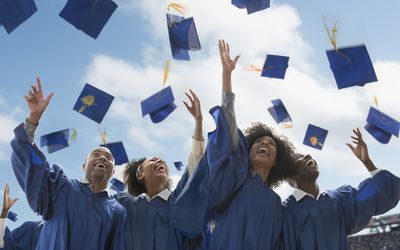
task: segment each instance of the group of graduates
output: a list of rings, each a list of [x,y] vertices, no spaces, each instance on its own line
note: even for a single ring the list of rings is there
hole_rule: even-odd
[[[372,176],[363,181],[357,189],[350,186],[343,186],[335,190],[321,191],[317,183],[319,172],[318,163],[308,154],[300,153],[286,137],[275,133],[269,126],[258,122],[253,123],[242,132],[237,126],[234,105],[235,95],[232,89],[231,76],[240,57],[231,58],[229,46],[223,39],[218,42],[222,66],[222,104],[211,109],[210,113],[215,121],[216,129],[209,133],[206,145],[202,133],[202,116],[199,97],[192,91],[186,93],[189,101],[185,105],[195,121],[195,126],[187,169],[172,192],[167,163],[156,156],[139,158],[128,163],[124,171],[124,181],[128,191],[110,195],[107,186],[114,172],[115,161],[110,149],[98,146],[89,153],[84,163],[85,178],[78,180],[69,179],[58,165],[50,165],[34,142],[35,133],[41,117],[54,95],[44,96],[39,78],[25,98],[30,112],[28,118],[14,130],[16,136],[12,141],[12,167],[31,209],[43,217],[41,222],[27,222],[11,232],[5,225],[8,211],[16,201],[9,197],[9,186],[5,188],[0,224],[0,248],[9,249],[71,250],[113,249],[158,250],[191,249],[233,250],[278,249],[349,249],[347,236],[362,230],[369,222],[372,216],[384,213],[395,207],[400,199],[400,179],[388,171],[376,168],[369,155],[366,144],[359,129],[353,129],[352,143],[346,144]],[[283,203],[273,188],[286,180],[295,190]]]

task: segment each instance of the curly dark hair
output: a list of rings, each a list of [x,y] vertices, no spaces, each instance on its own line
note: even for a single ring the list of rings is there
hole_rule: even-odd
[[[276,165],[271,170],[268,177],[267,182],[270,187],[274,187],[278,186],[281,182],[285,181],[295,175],[295,165],[296,153],[294,145],[290,142],[286,136],[276,134],[276,132],[270,127],[264,124],[259,122],[254,122],[249,127],[244,130],[244,133],[248,142],[248,154],[251,148],[257,139],[266,136],[273,138],[276,144],[276,149],[277,153],[276,160]]]
[[[132,195],[133,196],[137,196],[143,193],[147,193],[147,190],[145,184],[140,182],[137,178],[136,174],[138,170],[138,167],[148,158],[144,157],[140,157],[142,158],[132,160],[127,164],[123,173],[123,176],[124,182],[127,187],[128,193]],[[169,179],[167,184],[166,187],[167,188],[171,191],[172,183],[171,179]]]

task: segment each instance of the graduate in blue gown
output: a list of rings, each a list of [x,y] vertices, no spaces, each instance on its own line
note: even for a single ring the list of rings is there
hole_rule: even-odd
[[[285,208],[284,239],[284,249],[304,249],[308,250],[319,249],[333,249],[337,250],[350,249],[347,239],[347,236],[358,232],[367,226],[373,216],[383,214],[396,206],[400,197],[400,179],[388,171],[377,169],[368,154],[367,146],[363,140],[361,132],[357,129],[352,137],[354,145],[347,143],[347,145],[370,173],[372,177],[363,181],[357,189],[347,185],[334,190],[321,192],[317,183],[319,172],[317,162],[309,155],[301,155],[297,161],[297,174],[289,182],[295,189],[293,194],[282,203]]]
[[[191,103],[191,107],[185,102],[186,106],[195,119],[196,125],[188,167],[177,185],[175,190],[171,192],[171,182],[169,178],[169,168],[164,160],[157,157],[148,157],[133,161],[128,164],[124,172],[124,181],[128,188],[128,192],[117,193],[116,198],[127,210],[127,220],[125,234],[125,243],[126,249],[139,250],[159,250],[190,249],[192,239],[201,236],[205,217],[209,191],[209,184],[208,169],[203,165],[197,167],[198,163],[203,155],[204,147],[204,140],[202,134],[202,118],[199,100],[193,91],[190,95],[186,93]]]
[[[33,136],[40,119],[54,94],[44,97],[40,81],[38,78],[37,85],[33,85],[26,99],[30,112],[26,122],[21,124],[14,130],[15,136],[11,143],[13,151],[12,156],[12,164],[14,172],[21,187],[25,192],[29,205],[33,211],[41,215],[44,221],[36,249],[56,250],[77,249],[93,250],[106,249],[124,249],[123,235],[126,210],[113,198],[108,194],[107,185],[114,171],[114,159],[111,153],[107,148],[99,147],[91,151],[86,160],[84,166],[86,181],[68,179],[61,168],[57,165],[50,166],[44,155],[33,142]]]
[[[0,249],[13,250],[31,250],[35,249],[40,234],[41,228],[42,223],[40,221],[36,222],[30,221],[24,223],[20,226],[12,231],[11,232],[7,226],[6,228],[7,215],[12,207],[18,199],[13,199],[9,197],[9,186],[7,183],[4,191],[3,202],[3,207],[0,216]]]
[[[218,42],[223,70],[223,94],[222,107],[214,107],[210,112],[216,122],[216,130],[209,133],[207,146],[205,154],[206,161],[201,161],[199,167],[205,163],[210,170],[211,187],[207,218],[201,248],[206,249],[236,250],[271,249],[276,249],[279,245],[282,226],[282,210],[280,197],[271,188],[292,174],[290,167],[294,159],[294,147],[286,138],[277,135],[267,126],[261,123],[254,123],[245,130],[245,135],[237,128],[234,110],[234,93],[232,93],[231,76],[239,57],[232,60],[229,55],[229,45],[222,40]]]

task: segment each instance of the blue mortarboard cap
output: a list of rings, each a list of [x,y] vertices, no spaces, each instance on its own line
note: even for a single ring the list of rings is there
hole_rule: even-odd
[[[284,56],[272,55],[267,55],[263,68],[263,71],[261,72],[261,76],[266,77],[284,79],[286,71],[288,67],[288,65],[289,57]]]
[[[328,132],[328,130],[309,124],[306,133],[303,143],[304,144],[317,149],[321,150],[323,146],[327,136]]]
[[[282,122],[291,122],[292,120],[283,103],[281,100],[282,99],[274,99],[276,100],[272,100],[271,102],[273,106],[268,108],[269,113],[271,114],[274,119],[278,124]]]
[[[96,122],[101,123],[111,104],[114,98],[113,96],[89,84],[86,84],[83,89],[78,99],[73,108],[76,111],[86,116]]]
[[[112,178],[110,181],[111,186],[109,187],[113,190],[117,192],[123,192],[125,188],[125,187],[124,183],[119,180],[116,178]]]
[[[338,88],[339,89],[355,86],[363,86],[367,83],[378,81],[372,64],[372,63],[365,45],[356,46],[336,49],[326,51],[327,56],[329,61],[330,67],[334,75]]]
[[[70,130],[69,129],[65,129],[63,130],[62,130],[51,133],[41,136],[40,141],[40,146],[43,147],[47,146],[47,149],[48,153],[52,153],[67,147],[69,146],[68,142],[69,140]]]
[[[232,0],[231,3],[238,8],[242,9],[245,8],[247,9],[247,13],[250,14],[270,7],[270,0]]]
[[[196,28],[193,17],[187,18],[182,17],[177,15],[167,14],[167,24],[170,43],[172,55],[174,59],[179,60],[190,60],[188,50],[196,51],[201,49],[201,47]]]
[[[74,26],[78,29],[82,31],[93,38],[96,39],[118,6],[116,3],[111,0],[68,0],[65,6],[62,10],[59,15],[61,17]]]
[[[0,0],[0,27],[3,25],[9,35],[13,31],[20,25],[32,16],[37,10],[36,4],[35,4],[34,0]]]
[[[17,214],[11,211],[9,211],[7,215],[7,218],[14,222],[18,221],[17,220]]]
[[[386,145],[390,140],[392,135],[399,137],[400,123],[387,115],[372,107],[370,107],[369,113],[367,119],[367,124],[365,125],[365,129],[378,141]]]
[[[122,142],[113,142],[115,143],[110,143],[99,145],[108,148],[111,152],[113,156],[115,161],[115,165],[120,165],[129,162],[129,160],[126,152]]]
[[[175,168],[179,171],[181,171],[182,167],[183,167],[183,163],[180,161],[178,162],[174,162]]]
[[[151,119],[153,123],[158,123],[162,121],[171,113],[178,107],[174,103],[174,98],[171,87],[169,86],[163,89],[150,97],[146,99],[141,102],[142,116],[149,114]]]

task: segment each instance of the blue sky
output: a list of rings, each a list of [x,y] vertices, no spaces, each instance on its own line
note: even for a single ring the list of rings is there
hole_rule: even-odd
[[[321,173],[319,180],[321,188],[333,188],[346,184],[356,185],[369,175],[344,144],[350,138],[352,127],[363,127],[373,95],[378,95],[381,110],[399,120],[397,75],[400,70],[400,55],[397,45],[400,38],[395,26],[400,20],[398,1],[388,0],[383,4],[370,0],[347,1],[343,0],[331,1],[312,0],[304,1],[272,1],[270,9],[247,16],[244,10],[238,10],[226,0],[182,1],[188,8],[187,16],[194,16],[202,47],[201,51],[191,52],[192,62],[172,62],[170,76],[167,83],[173,87],[178,109],[161,124],[151,124],[149,117],[141,118],[140,101],[161,88],[163,64],[166,59],[171,59],[165,20],[165,12],[168,1],[115,0],[119,6],[96,41],[57,16],[66,2],[57,0],[36,0],[38,12],[8,36],[5,30],[0,30],[0,159],[0,187],[3,191],[6,182],[10,183],[12,197],[22,198],[12,209],[20,215],[17,223],[7,223],[13,228],[26,220],[39,220],[28,206],[12,172],[10,161],[11,150],[9,145],[13,128],[25,119],[28,111],[23,98],[36,76],[40,76],[46,93],[55,92],[54,97],[41,122],[37,139],[43,134],[67,128],[78,129],[78,138],[70,147],[47,156],[49,161],[61,165],[70,178],[80,178],[83,174],[81,167],[87,153],[100,142],[98,128],[107,129],[109,142],[123,140],[130,158],[157,155],[167,160],[169,165],[178,160],[186,162],[194,123],[182,103],[184,91],[191,87],[201,98],[204,117],[204,134],[213,129],[211,117],[207,115],[208,109],[220,103],[220,67],[217,51],[217,38],[224,38],[230,43],[232,53],[242,55],[233,79],[233,87],[236,94],[236,110],[239,126],[243,128],[252,121],[261,121],[271,125],[290,138],[300,151],[310,153],[318,160]],[[374,64],[379,81],[360,88],[337,90],[325,53],[331,47],[323,26],[322,16],[339,20],[338,47],[365,43]],[[71,109],[86,81],[116,96],[110,110],[100,126]],[[379,144],[362,129],[369,147],[370,155],[377,165],[400,176],[400,170],[395,162],[400,151],[398,138],[394,137],[388,145]],[[262,64],[266,54],[280,54],[290,56],[289,67],[285,80],[275,80],[260,77],[256,74],[243,70],[249,63]],[[293,129],[284,129],[276,124],[266,110],[270,100],[281,97],[295,122]],[[328,138],[322,152],[301,145],[308,122],[329,129]],[[283,198],[290,193],[290,189],[285,185],[278,189]],[[177,181],[181,173],[172,170],[173,179]],[[400,206],[388,213],[400,212]]]

